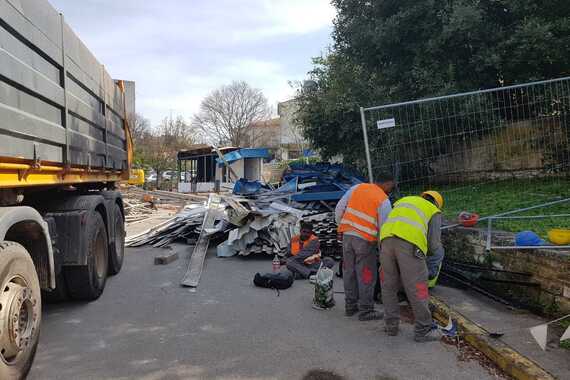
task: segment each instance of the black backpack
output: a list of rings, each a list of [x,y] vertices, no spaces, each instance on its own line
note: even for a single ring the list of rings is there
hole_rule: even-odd
[[[289,271],[283,271],[285,272],[273,273],[267,273],[263,274],[259,273],[256,273],[253,281],[256,286],[261,287],[282,290],[291,287],[294,281],[294,275]]]

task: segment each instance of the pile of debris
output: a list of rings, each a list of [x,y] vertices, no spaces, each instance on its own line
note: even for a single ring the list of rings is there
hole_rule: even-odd
[[[223,257],[238,255],[246,256],[253,253],[263,253],[271,255],[285,255],[291,238],[298,232],[297,225],[301,215],[294,211],[288,209],[287,205],[276,203],[272,203],[270,207],[257,211],[252,211],[248,217],[247,221],[240,227],[231,230],[227,240],[218,246],[218,256]]]
[[[163,247],[168,245],[177,240],[184,240],[188,244],[194,244],[200,234],[202,223],[206,210],[205,206],[198,204],[191,204],[184,207],[182,211],[172,218],[140,234],[127,238],[124,244],[129,247],[137,247],[148,244],[153,245],[153,247]]]
[[[223,234],[223,241],[217,248],[218,256],[223,257],[238,255],[246,256],[257,253],[283,256],[287,251],[292,236],[298,233],[299,223],[302,219],[313,223],[315,233],[320,239],[322,255],[338,258],[342,255],[342,247],[337,237],[337,228],[334,216],[334,205],[351,186],[362,182],[361,178],[348,171],[339,165],[321,164],[317,165],[295,165],[287,171],[285,177],[288,181],[276,189],[271,186],[241,179],[235,185],[233,195],[220,195],[220,211],[216,211],[214,228],[210,231],[205,231],[206,236],[211,236],[215,233]],[[208,206],[199,199],[187,198],[187,202],[192,202],[173,218],[150,230],[128,239],[127,244],[133,247],[150,244],[156,247],[163,247],[177,240],[182,240],[191,245],[195,245],[202,230],[202,225]]]
[[[124,198],[123,200],[125,215],[125,222],[130,223],[146,219],[156,211],[156,206],[152,200],[147,200],[135,198]]]
[[[303,220],[312,223],[314,232],[319,239],[320,243],[321,253],[323,256],[332,257],[339,260],[342,256],[342,243],[338,238],[336,221],[334,212],[318,212],[316,213],[310,214],[304,217]]]

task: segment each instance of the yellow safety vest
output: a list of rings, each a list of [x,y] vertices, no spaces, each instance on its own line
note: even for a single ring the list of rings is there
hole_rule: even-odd
[[[386,221],[382,226],[380,233],[380,241],[390,237],[397,237],[407,241],[414,245],[427,255],[428,249],[428,242],[427,238],[429,222],[434,215],[440,212],[438,208],[430,202],[418,196],[405,197],[396,202]]]

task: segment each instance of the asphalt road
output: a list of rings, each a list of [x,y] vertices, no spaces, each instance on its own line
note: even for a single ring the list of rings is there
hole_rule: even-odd
[[[292,288],[282,291],[278,297],[273,290],[254,288],[252,278],[256,271],[270,271],[271,260],[235,258],[217,259],[212,251],[208,256],[200,287],[193,291],[178,285],[186,269],[189,246],[177,246],[182,258],[166,266],[153,266],[153,258],[163,250],[148,248],[127,250],[124,269],[119,275],[109,279],[105,292],[98,301],[86,304],[47,305],[44,312],[40,347],[30,376],[31,380],[70,379],[300,379],[310,369],[329,369],[350,379],[490,379],[490,375],[476,362],[459,362],[455,348],[441,343],[414,344],[412,325],[403,324],[401,336],[389,337],[384,334],[381,322],[362,322],[344,317],[342,295],[335,294],[338,306],[329,312],[311,309],[312,285],[298,280]],[[343,285],[337,280],[335,287],[341,290]]]

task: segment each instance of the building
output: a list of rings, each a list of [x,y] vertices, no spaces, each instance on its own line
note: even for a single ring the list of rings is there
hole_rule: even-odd
[[[280,146],[280,140],[281,142],[280,133],[281,123],[280,118],[274,118],[269,120],[252,123],[244,132],[245,136],[244,141],[244,146],[254,148],[261,147],[268,148],[270,159],[279,158]]]
[[[225,159],[220,159],[218,153],[212,146],[204,144],[197,144],[178,152],[178,191],[182,193],[199,192],[210,192],[216,190],[216,183],[220,183],[220,188],[232,188],[234,182],[241,178],[253,181],[262,179],[263,166],[264,162],[269,156],[269,149],[259,148],[255,149],[249,148],[227,147],[218,149]],[[226,163],[231,169],[227,169]]]
[[[298,105],[295,99],[292,99],[278,104],[278,112],[280,123],[280,158],[283,160],[297,159],[303,157],[303,152],[309,148],[309,143],[303,138],[302,128],[295,120],[298,109]]]
[[[269,156],[269,151],[265,148],[241,148],[224,154],[223,159],[217,158],[216,180],[225,183],[234,182],[241,178],[251,181],[257,181],[262,180],[262,175],[264,162]],[[232,170],[227,169],[226,162],[231,169]]]

